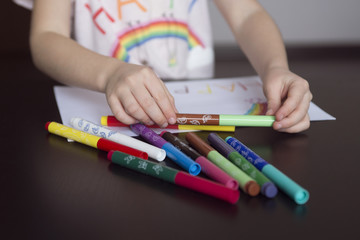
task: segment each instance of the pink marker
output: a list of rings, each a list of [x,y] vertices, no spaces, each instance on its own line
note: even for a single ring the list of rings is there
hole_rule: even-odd
[[[238,189],[239,186],[237,181],[210,161],[205,157],[200,155],[198,152],[186,144],[185,142],[169,132],[163,131],[160,135],[166,140],[174,145],[191,158],[197,163],[201,166],[201,170],[209,177],[231,189]]]

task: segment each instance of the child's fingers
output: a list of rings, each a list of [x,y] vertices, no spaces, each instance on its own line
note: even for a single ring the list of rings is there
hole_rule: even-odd
[[[274,115],[277,111],[279,108],[281,104],[281,101],[280,94],[277,94],[277,96],[274,92],[274,94],[268,94],[267,97],[267,110],[266,115]]]
[[[166,94],[167,94],[169,100],[172,106],[173,110],[173,111],[178,112],[178,111],[175,105],[175,101],[174,98],[169,91],[165,85],[164,82],[161,81],[162,84]],[[174,124],[177,122],[175,121],[176,122],[172,123],[170,124]],[[175,116],[176,118],[176,115]]]
[[[113,95],[109,97],[108,96],[107,100],[111,110],[117,119],[123,123],[128,125],[136,123],[137,121],[136,119],[128,115],[125,111],[122,105],[119,101],[116,95]]]
[[[290,126],[292,127],[277,129],[277,131],[282,132],[293,133],[297,133],[305,130],[309,128],[310,126],[310,119],[308,114],[306,114],[304,118],[299,122],[295,125]]]
[[[308,97],[304,97],[302,101],[296,109],[287,116],[280,121],[276,121],[274,124],[274,129],[277,130],[282,129],[286,129],[296,125],[300,122],[304,120],[305,116],[307,115],[307,111],[309,107],[310,103],[309,99]]]
[[[292,84],[289,88],[286,99],[282,105],[278,110],[275,115],[277,121],[281,121],[283,119],[287,117],[296,109],[297,109],[300,104],[302,104],[303,100],[306,102],[310,102],[311,98],[311,94],[307,83],[305,80],[303,87],[302,85],[303,83],[296,82]]]
[[[267,99],[267,110],[266,115],[274,115],[280,107],[281,105],[281,88],[277,82],[273,82],[266,85],[264,89],[264,93]]]
[[[119,95],[120,102],[121,102],[127,114],[128,114],[139,121],[147,125],[151,125],[154,124],[151,117],[148,113],[147,109],[150,109],[154,111],[152,107],[153,104],[155,104],[153,100],[143,85],[139,85],[137,89],[136,87],[132,93],[129,89],[129,92],[125,92],[123,91],[121,95]],[[144,103],[143,101],[145,101],[145,105]]]
[[[146,81],[145,85],[147,89],[150,93],[159,108],[161,112],[158,116],[154,116],[160,119],[160,115],[161,113],[161,120],[157,120],[159,121],[159,123],[154,119],[158,124],[159,126],[166,127],[168,123],[173,124],[177,123],[176,122],[176,118],[174,106],[174,102],[173,98],[169,92],[168,91],[165,85],[160,79],[156,78],[155,81]]]
[[[151,120],[161,127],[165,127],[168,125],[168,121],[166,117],[163,113],[160,103],[166,99],[167,99],[167,97],[161,86],[158,84],[154,84],[151,89],[146,88],[146,86],[139,87],[134,89],[132,89],[133,95],[135,96],[136,100],[143,110]],[[170,105],[169,101],[168,104]]]
[[[309,108],[310,102],[305,99],[304,99],[302,103],[292,112],[287,116],[280,121],[276,121],[274,124],[274,128],[277,129],[288,128],[295,125],[303,120],[307,113],[307,111]]]

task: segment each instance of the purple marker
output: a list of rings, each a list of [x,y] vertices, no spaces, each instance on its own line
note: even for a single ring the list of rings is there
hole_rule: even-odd
[[[184,141],[177,137],[171,133],[166,131],[164,131],[159,135],[179,149],[196,162],[201,166],[201,170],[209,177],[231,189],[238,189],[239,187],[238,182],[217,166],[205,157],[200,155],[197,151],[192,148]]]
[[[201,166],[179,150],[177,148],[157,134],[152,130],[144,125],[139,123],[130,125],[131,130],[143,138],[149,143],[157,147],[165,150],[168,157],[183,168],[183,169],[187,170],[190,174],[195,176],[199,174],[201,170]]]
[[[212,146],[216,149],[223,155],[231,161],[243,171],[257,182],[261,187],[261,192],[265,197],[271,198],[275,197],[278,191],[276,186],[262,173],[245,158],[232,147],[228,144],[220,137],[215,133],[210,133],[208,136],[208,140]]]

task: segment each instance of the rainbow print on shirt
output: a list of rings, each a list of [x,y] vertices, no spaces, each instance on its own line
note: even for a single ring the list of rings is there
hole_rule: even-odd
[[[253,103],[251,107],[245,114],[248,115],[265,115],[267,110],[267,103],[265,102],[263,103]]]
[[[186,23],[178,21],[159,20],[151,22],[145,25],[141,25],[137,26],[119,34],[115,45],[112,51],[112,57],[128,62],[129,58],[128,52],[134,48],[138,47],[147,42],[154,39],[167,38],[175,38],[183,40],[188,43],[188,48],[190,51],[193,47],[198,46],[204,47],[204,45],[198,37],[194,34]]]

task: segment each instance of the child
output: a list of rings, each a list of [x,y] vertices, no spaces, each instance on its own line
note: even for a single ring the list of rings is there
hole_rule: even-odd
[[[13,0],[19,4],[33,9],[31,25],[30,44],[34,63],[41,70],[58,81],[66,84],[104,92],[111,110],[118,120],[126,124],[131,124],[139,121],[148,124],[157,124],[163,127],[176,122],[176,110],[174,100],[160,78],[176,79],[191,78],[212,78],[214,59],[212,45],[211,32],[206,0],[33,0]],[[270,17],[256,0],[215,0],[216,4],[228,23],[239,45],[263,81],[264,93],[268,101],[267,115],[276,115],[276,120],[273,126],[275,130],[292,133],[306,130],[310,124],[309,117],[307,113],[312,96],[308,82],[289,70],[285,49],[278,29]]]

